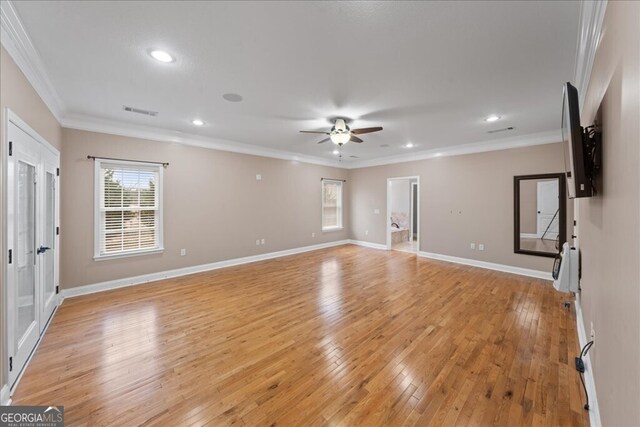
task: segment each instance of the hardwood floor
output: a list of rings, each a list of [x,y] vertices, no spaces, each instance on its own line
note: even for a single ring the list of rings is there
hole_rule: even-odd
[[[64,405],[67,425],[437,425],[588,425],[588,418],[573,358],[578,352],[574,312],[562,308],[566,296],[554,292],[549,282],[426,259],[395,251],[378,251],[349,245],[65,300],[13,395],[14,404]]]

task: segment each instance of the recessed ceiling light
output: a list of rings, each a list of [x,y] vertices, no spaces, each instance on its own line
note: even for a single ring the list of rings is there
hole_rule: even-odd
[[[414,147],[414,144],[410,142],[405,145],[406,148],[410,148]]]
[[[501,117],[502,116],[495,115],[491,115],[485,118],[486,123],[487,122],[494,122],[500,119]]]
[[[193,121],[192,119],[192,124],[196,126],[203,126],[205,124],[204,121],[198,119],[194,119]]]
[[[334,149],[332,153],[335,155],[338,155],[339,154],[339,150],[336,149],[335,151]]]
[[[170,63],[175,61],[175,59],[170,54],[165,51],[156,49],[150,49],[149,51],[149,55],[153,58],[160,62],[166,63]]]
[[[241,95],[234,93],[227,93],[223,95],[223,97],[224,99],[230,102],[240,102],[244,99],[243,98]]]

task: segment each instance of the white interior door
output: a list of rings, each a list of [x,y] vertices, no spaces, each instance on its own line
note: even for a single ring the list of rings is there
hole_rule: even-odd
[[[541,181],[537,182],[537,237],[546,239],[555,240],[559,232],[559,185],[558,180],[550,180],[548,181]]]
[[[59,156],[13,122],[8,122],[8,139],[10,143],[10,154],[8,158],[7,241],[10,254],[7,272],[7,333],[9,364],[9,385],[13,386],[35,346],[47,322],[57,303],[56,289],[57,281],[57,240],[56,232],[58,207],[57,182],[57,172]]]
[[[57,270],[58,255],[56,227],[58,215],[57,179],[58,158],[46,149],[42,156],[42,163],[43,175],[41,196],[42,198],[40,247],[36,250],[41,267],[40,274],[42,297],[40,307],[40,334],[43,331],[57,304],[56,284],[58,283]]]

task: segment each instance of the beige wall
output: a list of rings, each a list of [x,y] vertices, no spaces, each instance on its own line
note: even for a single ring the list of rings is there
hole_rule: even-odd
[[[62,230],[61,235],[61,285],[63,289],[138,275],[316,244],[349,238],[349,210],[347,204],[344,215],[345,230],[323,233],[321,229],[321,177],[348,179],[348,170],[166,143],[74,130],[64,129],[61,181]],[[94,191],[94,164],[86,155],[170,162],[164,173],[164,253],[100,261],[93,261]],[[349,200],[350,182],[346,181],[344,199]],[[263,238],[267,240],[265,246],[256,246],[255,241]],[[187,249],[187,256],[180,257],[180,248]],[[255,174],[262,174],[262,181],[256,181]]]
[[[596,56],[582,114],[583,125],[591,125],[599,109],[603,132],[603,161],[599,196],[579,201],[578,230],[582,261],[581,301],[587,335],[593,321],[596,339],[591,353],[602,423],[606,426],[640,426],[640,308],[640,73],[640,2],[610,2],[607,6],[600,43]]]
[[[6,163],[7,148],[8,143],[5,139],[6,109],[10,109],[15,113],[51,144],[60,150],[62,140],[61,133],[61,127],[15,63],[2,46],[0,50],[0,138],[2,145],[0,152],[0,224],[3,230],[0,242],[0,254],[6,254],[6,237],[4,231],[6,227],[6,219],[3,214],[5,210],[4,204],[6,183],[4,181],[5,171],[2,169]],[[1,314],[0,319],[0,387],[5,384],[6,378],[4,354],[5,337],[4,313]],[[5,262],[1,262],[0,267],[0,307],[4,307],[3,299],[5,294],[4,271]]]
[[[520,175],[562,172],[564,168],[562,146],[558,143],[538,146],[440,158],[351,170],[350,176],[351,204],[351,231],[354,239],[386,245],[386,194],[387,178],[420,175],[420,250],[435,253],[545,271],[550,271],[553,259],[513,253],[513,176]],[[470,250],[470,242],[485,244],[485,251]],[[567,216],[572,219],[573,210],[568,205]],[[374,214],[374,209],[380,209],[380,214]]]

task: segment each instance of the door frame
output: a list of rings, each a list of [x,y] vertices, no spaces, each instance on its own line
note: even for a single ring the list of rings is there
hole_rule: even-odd
[[[60,164],[60,152],[9,108],[5,108],[4,115],[5,119],[4,140],[2,158],[2,225],[2,246],[8,254],[8,235],[10,222],[8,218],[9,204],[9,186],[14,184],[13,178],[9,179],[9,131],[11,124],[19,128],[52,153],[57,159],[58,169]],[[8,283],[9,271],[8,257],[2,254],[4,266],[2,271],[4,287],[3,292],[2,313],[4,329],[4,337],[2,357],[3,366],[1,367],[6,384],[0,384],[0,388],[6,385],[10,391],[10,395],[14,391],[40,342],[61,300],[60,294],[56,294],[56,307],[48,320],[44,318],[45,325],[40,333],[37,341],[22,370],[16,378],[13,384],[9,384],[9,344],[14,338],[14,332],[9,327],[9,304],[8,297],[9,287]],[[59,285],[60,257],[60,243],[59,234],[55,234],[54,269],[54,286],[57,290]],[[60,179],[56,176],[56,193],[55,207],[56,227],[60,226]],[[35,309],[39,316],[40,306]]]
[[[411,193],[410,198],[410,241],[413,241],[413,236],[415,231],[416,237],[416,243],[417,241],[417,236],[419,233],[419,226],[417,232],[414,229],[414,221],[418,226],[416,217],[415,219],[414,209],[415,207],[417,210],[417,206],[415,206],[414,193],[415,191],[416,199],[418,198],[418,187],[417,182],[410,182],[410,189]]]
[[[387,205],[385,222],[386,236],[386,250],[392,250],[391,235],[391,227],[390,223],[391,209],[391,192],[390,190],[392,181],[405,180],[416,180],[418,199],[417,212],[418,218],[417,223],[418,227],[416,255],[420,252],[420,232],[421,228],[420,219],[420,176],[417,175],[413,176],[391,177],[387,179],[386,194],[387,192]]]

